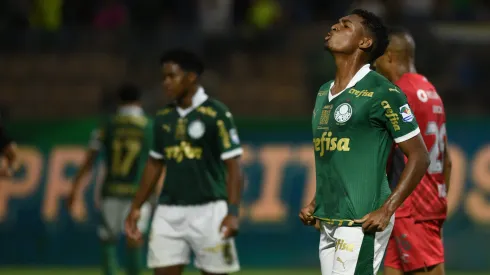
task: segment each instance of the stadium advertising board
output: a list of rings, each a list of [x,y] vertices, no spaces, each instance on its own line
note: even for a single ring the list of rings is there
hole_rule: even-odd
[[[94,172],[86,178],[81,200],[76,201],[76,211],[70,215],[64,207],[64,200],[71,189],[71,179],[84,156],[86,142],[96,120],[82,120],[66,122],[26,123],[13,124],[9,127],[13,135],[20,143],[22,166],[17,176],[11,180],[0,180],[0,263],[19,265],[29,264],[84,265],[97,265],[99,252],[96,234],[96,210],[94,206],[95,183],[103,178],[104,168],[100,161]],[[310,134],[306,120],[304,126],[292,127],[285,124],[273,127],[258,126],[250,122],[238,123],[245,151],[242,160],[246,174],[246,184],[243,196],[241,233],[238,242],[242,265],[247,266],[275,267],[280,266],[318,266],[318,232],[302,226],[297,217],[300,207],[312,198],[315,188],[314,161]],[[449,203],[449,217],[444,229],[444,240],[447,250],[447,266],[452,269],[481,270],[490,270],[490,251],[481,244],[490,242],[490,125],[479,120],[449,122],[450,151],[453,161],[452,182],[448,197]],[[352,172],[356,169],[353,163]]]

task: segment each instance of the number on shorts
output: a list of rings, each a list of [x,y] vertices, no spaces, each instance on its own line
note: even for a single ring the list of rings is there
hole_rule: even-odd
[[[436,122],[431,121],[427,124],[426,135],[435,135],[435,141],[434,145],[430,149],[429,154],[430,160],[430,164],[428,170],[429,174],[433,174],[442,173],[443,169],[443,154],[445,149],[445,145],[444,141],[446,136],[446,127],[443,123],[439,129]]]
[[[141,150],[141,144],[139,140],[135,139],[115,139],[112,144],[113,153],[112,160],[112,166],[111,170],[114,176],[120,176],[124,177],[129,173],[132,166],[137,156]]]

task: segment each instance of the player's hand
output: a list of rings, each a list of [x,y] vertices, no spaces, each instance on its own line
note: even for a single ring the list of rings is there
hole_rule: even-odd
[[[228,238],[236,236],[238,234],[239,224],[238,217],[231,215],[227,215],[223,220],[220,227],[220,231],[223,235],[223,239],[228,239]]]
[[[309,205],[301,209],[299,216],[300,220],[302,221],[304,225],[310,226],[314,226],[319,228],[319,223],[317,226],[317,219],[313,217],[313,213],[315,208],[314,205],[310,204]]]
[[[140,241],[142,238],[142,234],[138,228],[137,223],[140,218],[141,213],[139,209],[131,209],[125,221],[125,230],[126,236],[130,239],[134,241]]]
[[[362,224],[363,231],[366,232],[372,233],[384,231],[388,225],[393,214],[384,207],[382,207],[377,210],[366,215],[360,219],[354,220],[354,222]]]

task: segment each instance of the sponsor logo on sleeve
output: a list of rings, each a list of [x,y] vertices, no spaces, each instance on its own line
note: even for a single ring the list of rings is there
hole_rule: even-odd
[[[229,132],[230,137],[231,141],[235,144],[239,144],[240,142],[240,140],[236,129],[232,128],[234,129],[230,129]]]
[[[414,116],[408,104],[405,104],[400,107],[400,113],[404,122],[409,122],[413,121],[414,117]]]

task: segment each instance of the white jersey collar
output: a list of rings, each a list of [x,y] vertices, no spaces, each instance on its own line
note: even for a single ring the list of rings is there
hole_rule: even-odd
[[[334,84],[333,80],[330,86],[328,96],[330,102],[332,100],[341,94],[346,90],[354,86],[361,80],[371,71],[370,66],[370,64],[365,64],[364,67],[363,65],[350,81],[344,90],[334,95],[332,95],[331,90]]]
[[[204,103],[209,97],[205,92],[204,88],[200,86],[193,97],[192,98],[192,104],[189,108],[183,109],[179,107],[176,108],[178,113],[182,117],[184,117],[198,107]]]

